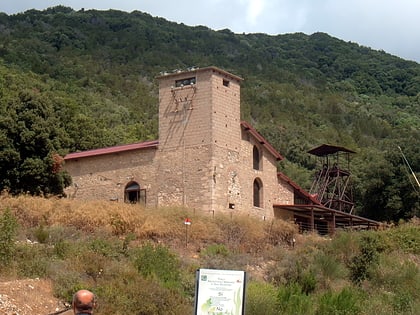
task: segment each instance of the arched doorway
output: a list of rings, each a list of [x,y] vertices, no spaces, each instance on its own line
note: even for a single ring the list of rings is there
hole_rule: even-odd
[[[139,184],[134,181],[130,181],[126,186],[124,192],[124,202],[129,203],[135,204],[137,203],[141,203],[145,205],[146,201],[146,193],[145,189],[141,189]]]

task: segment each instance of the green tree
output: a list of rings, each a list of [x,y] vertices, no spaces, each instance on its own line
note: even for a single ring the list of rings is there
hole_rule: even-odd
[[[22,91],[19,96],[8,103],[0,119],[0,144],[2,149],[0,153],[0,171],[3,175],[0,181],[0,190],[7,189],[11,194],[28,193],[35,195],[48,194],[62,194],[64,188],[70,184],[70,176],[61,170],[62,161],[59,155],[61,148],[66,145],[67,137],[65,133],[60,127],[60,122],[56,119],[51,102],[35,91]]]

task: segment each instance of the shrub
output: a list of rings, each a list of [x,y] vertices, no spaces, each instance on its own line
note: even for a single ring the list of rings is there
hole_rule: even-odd
[[[216,256],[221,256],[226,257],[229,255],[229,251],[224,244],[214,244],[206,247],[206,248],[201,251],[201,255],[203,256],[207,256],[211,257]]]
[[[180,276],[179,267],[179,262],[176,256],[165,247],[161,245],[154,246],[150,243],[147,243],[140,248],[139,248],[135,254],[134,262],[135,266],[139,273],[145,277],[155,277],[168,287],[171,287],[179,283]]]
[[[381,247],[377,237],[374,236],[375,234],[368,233],[370,234],[363,235],[360,242],[360,255],[353,257],[349,267],[350,269],[350,275],[351,281],[355,284],[360,284],[364,280],[370,278],[370,269],[378,263],[379,259],[379,250]]]
[[[418,265],[411,261],[401,261],[402,255],[397,252],[392,255],[385,256],[381,254],[378,266],[371,271],[371,283],[378,288],[384,289],[390,292],[394,292],[398,290],[407,292],[418,293],[418,297],[420,298],[420,270]]]
[[[49,233],[47,229],[46,229],[44,225],[40,225],[35,229],[34,234],[38,242],[43,244],[47,243],[47,242],[49,238]]]
[[[54,253],[58,259],[65,259],[69,254],[71,246],[69,242],[62,240],[58,240],[54,245]]]
[[[363,300],[363,295],[358,291],[351,288],[344,288],[340,293],[336,293],[329,291],[322,295],[319,301],[319,305],[314,315],[353,315],[359,314],[361,309],[361,305]]]
[[[52,249],[45,246],[41,244],[37,244],[29,245],[24,244],[17,247],[15,258],[15,261],[17,265],[19,275],[24,277],[35,278],[39,277],[40,278],[46,276],[49,263],[52,252]]]
[[[415,312],[414,299],[412,295],[408,292],[398,292],[394,297],[392,302],[393,310],[396,314],[416,314]],[[417,310],[419,310],[418,307]]]
[[[351,261],[357,252],[359,248],[358,241],[358,233],[354,232],[346,232],[340,231],[334,237],[329,245],[328,251],[331,252],[338,261],[346,265],[350,265]]]
[[[390,230],[386,231],[386,234],[394,244],[394,247],[398,248],[408,253],[416,254],[416,255],[420,254],[420,225],[418,225],[407,223]]]
[[[306,295],[298,284],[294,283],[286,286],[280,287],[277,298],[277,306],[279,313],[283,315],[294,314],[302,314],[309,315],[313,314],[312,300],[310,296]]]
[[[247,286],[246,295],[246,315],[262,315],[260,314],[268,315],[274,315],[279,314],[276,307],[276,303],[277,290],[274,286],[266,283],[254,282],[249,282]]]
[[[272,283],[279,286],[282,285],[291,285],[295,284],[298,285],[303,293],[306,294],[312,293],[315,289],[317,283],[316,278],[312,270],[309,268],[308,263],[296,255],[288,257],[281,262],[281,266],[275,266],[271,268],[269,274],[271,278]]]
[[[99,296],[99,305],[98,314],[123,314],[149,315],[153,314],[157,315],[172,314],[192,314],[192,304],[188,304],[186,299],[175,291],[161,286],[157,280],[150,278],[146,279],[134,269],[126,264],[113,264],[100,281],[95,289],[95,293]]]
[[[96,238],[96,239],[91,240],[89,243],[89,250],[90,250],[96,253],[105,257],[111,257],[115,256],[118,251],[117,248],[113,242],[109,240]]]
[[[293,245],[292,241],[296,234],[298,234],[298,225],[293,224],[285,221],[276,219],[271,221],[270,224],[265,225],[268,240],[270,244],[276,246],[280,244],[284,244]]]
[[[74,270],[69,262],[57,262],[50,266],[49,275],[53,281],[53,291],[54,295],[68,302],[71,302],[73,294],[77,291],[81,289],[90,289],[91,285],[87,282],[85,278],[81,277],[79,272]]]
[[[16,237],[18,226],[17,220],[16,219],[11,212],[11,211],[8,207],[3,213],[0,219],[0,262],[3,266],[8,265],[13,261],[15,250],[15,242],[14,238]]]
[[[313,269],[318,276],[319,283],[321,283],[324,289],[329,289],[330,283],[333,279],[341,278],[345,273],[344,271],[345,267],[336,260],[333,256],[328,253],[320,253],[315,256],[314,265]]]

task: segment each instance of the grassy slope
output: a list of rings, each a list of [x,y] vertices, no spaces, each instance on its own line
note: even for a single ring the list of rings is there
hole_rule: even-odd
[[[57,297],[69,299],[76,288],[89,287],[99,294],[102,304],[98,314],[108,314],[116,311],[113,307],[125,308],[128,314],[155,314],[177,308],[172,314],[184,314],[191,311],[194,292],[194,275],[197,268],[239,269],[248,271],[249,283],[247,297],[248,314],[276,314],[281,309],[284,314],[342,314],[337,309],[344,308],[351,314],[414,314],[420,305],[420,224],[415,222],[377,232],[342,232],[332,239],[321,238],[315,235],[297,235],[294,226],[281,220],[265,222],[246,217],[202,214],[186,209],[142,209],[135,205],[93,201],[87,202],[53,199],[1,196],[0,210],[11,209],[20,226],[18,239],[24,242],[17,245],[13,261],[0,271],[6,277],[45,277],[53,280]],[[187,232],[184,223],[186,217],[192,218],[192,223]],[[295,248],[291,248],[289,240],[293,235],[297,240]],[[29,245],[26,239],[42,243]],[[350,280],[356,276],[360,277],[360,282]],[[113,298],[116,304],[109,303]]]

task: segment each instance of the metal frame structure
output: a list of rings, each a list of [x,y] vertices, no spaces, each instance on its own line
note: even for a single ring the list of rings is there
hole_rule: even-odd
[[[309,153],[319,157],[320,168],[316,173],[310,192],[307,192],[282,173],[277,174],[280,179],[290,184],[293,188],[295,199],[293,204],[273,204],[275,215],[279,217],[286,215],[293,219],[295,223],[299,225],[300,232],[308,231],[312,232],[316,231],[323,235],[336,233],[336,229],[376,229],[380,227],[381,223],[370,219],[358,216],[353,214],[354,206],[352,190],[350,179],[351,178],[350,167],[350,154],[356,153],[343,147],[324,144],[309,151]]]
[[[324,144],[307,152],[318,157],[321,167],[316,173],[312,186],[309,192],[315,198],[325,207],[331,209],[352,214],[354,207],[352,188],[350,181],[351,177],[350,168],[350,154],[355,153],[354,151],[341,147]]]

